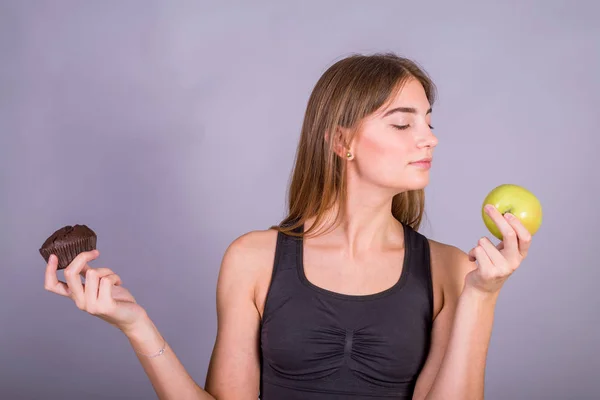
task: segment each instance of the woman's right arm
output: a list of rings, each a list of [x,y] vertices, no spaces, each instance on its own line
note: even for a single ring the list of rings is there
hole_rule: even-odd
[[[257,281],[267,273],[270,277],[274,255],[275,242],[277,233],[273,230],[250,232],[236,239],[225,252],[219,275],[217,286],[217,336],[206,379],[206,390],[220,400],[240,399],[257,400],[259,395],[260,371],[260,359],[259,336],[261,316],[257,306]]]
[[[269,232],[251,232],[235,240],[225,252],[221,265],[216,289],[217,317],[217,336],[208,370],[205,389],[201,390],[191,379],[174,353],[167,348],[164,354],[152,359],[142,356],[138,356],[160,399],[181,399],[256,400],[259,395],[259,337],[260,315],[256,307],[254,296],[258,273],[267,260],[262,258],[272,249],[268,246]],[[160,349],[164,342],[151,321],[147,320],[140,332],[128,334],[133,347],[139,352],[149,354]]]
[[[216,398],[196,384],[162,336],[149,318],[144,316],[144,320],[130,330],[124,331],[130,342],[158,397],[162,400],[172,399],[193,400],[210,400]],[[164,353],[154,357],[148,357],[156,354],[164,347]]]
[[[105,268],[93,269],[87,263],[99,256],[97,251],[80,254],[65,270],[66,283],[58,281],[56,273],[57,260],[53,256],[47,265],[45,286],[47,290],[72,298],[79,308],[103,319],[123,331],[129,340],[159,399],[200,400],[258,399],[259,385],[259,360],[258,337],[260,318],[254,299],[255,288],[259,257],[262,233],[256,234],[250,233],[239,238],[230,245],[223,258],[217,286],[217,304],[218,334],[210,364],[206,386],[204,390],[193,380],[146,313],[135,301],[129,292],[121,286],[120,278],[110,270]],[[86,276],[86,284],[82,285],[79,275]],[[163,347],[165,352],[153,357]]]

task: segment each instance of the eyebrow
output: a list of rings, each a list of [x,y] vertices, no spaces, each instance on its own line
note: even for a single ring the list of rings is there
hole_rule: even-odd
[[[417,112],[416,108],[412,107],[398,107],[388,111],[384,114],[384,118],[394,113],[399,112],[409,113],[416,114]],[[432,108],[429,108],[426,113],[426,115],[432,112]]]

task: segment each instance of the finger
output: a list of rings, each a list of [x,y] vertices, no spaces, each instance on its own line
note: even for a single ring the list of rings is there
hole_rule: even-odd
[[[86,265],[83,270],[85,270],[86,272],[84,275],[83,271],[80,273],[86,280],[87,282],[87,275],[89,271],[96,271],[96,272],[100,278],[111,274],[115,274],[116,273],[112,270],[108,268],[103,267],[93,268],[86,264]],[[120,277],[116,284],[117,286],[122,284],[122,281]]]
[[[479,244],[483,249],[493,265],[493,266],[498,267],[503,267],[507,263],[505,257],[500,252],[487,237],[484,237],[479,240]]]
[[[108,306],[114,303],[114,299],[112,297],[112,288],[116,282],[121,281],[117,274],[112,274],[101,278],[100,283],[98,301],[104,307]]]
[[[85,289],[84,291],[87,311],[93,314],[95,312],[96,306],[97,301],[99,293],[99,280],[103,277],[114,273],[110,269],[106,268],[94,268],[88,267],[85,276]]]
[[[80,276],[81,271],[85,267],[87,263],[95,259],[99,256],[99,252],[95,249],[94,251],[84,252],[80,253],[67,267],[64,272],[67,284],[72,294],[71,295],[78,308],[85,309],[85,296],[83,287]]]
[[[86,263],[82,268],[79,273],[81,277],[85,278],[87,273],[92,267],[90,266]]]
[[[98,288],[100,276],[96,270],[92,268],[88,268],[85,277],[85,292],[84,290],[85,297],[86,309],[89,313],[94,314],[96,306],[96,302],[98,295]]]
[[[487,279],[492,276],[496,275],[496,272],[489,257],[483,248],[483,247],[478,245],[473,249],[473,253],[477,262],[479,268],[479,272],[484,279]]]
[[[474,253],[474,249],[471,249],[471,250],[468,254],[469,261],[473,262],[477,260],[476,259]],[[498,251],[500,251],[504,249],[504,242],[501,241],[495,246]]]
[[[504,215],[508,222],[512,227],[517,234],[519,251],[522,256],[526,256],[530,246],[532,238],[531,234],[518,218],[512,214],[508,213]]]
[[[475,250],[475,248],[474,248],[470,250],[468,254],[469,261],[473,262],[476,261]]]
[[[479,243],[477,246],[473,247],[469,253],[470,254],[471,254],[477,263],[481,265],[485,265],[487,267],[492,267],[493,265],[492,261],[483,248]]]
[[[476,255],[475,253],[476,247],[473,247],[468,253],[469,260],[472,262],[476,261]]]
[[[44,287],[47,291],[67,297],[69,297],[70,293],[71,293],[66,283],[59,281],[57,275],[58,260],[55,255],[51,255],[47,264],[45,272],[45,276]]]
[[[504,243],[504,247],[505,251],[512,255],[518,254],[519,250],[518,244],[517,235],[514,229],[504,216],[492,205],[487,204],[485,208],[485,212],[487,213],[494,222],[500,231],[502,235],[502,240]]]

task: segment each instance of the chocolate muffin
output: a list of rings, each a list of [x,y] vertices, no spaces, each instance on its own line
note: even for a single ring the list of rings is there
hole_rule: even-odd
[[[68,225],[61,228],[48,237],[39,250],[40,253],[47,263],[51,254],[55,254],[58,258],[58,269],[63,269],[67,267],[78,254],[82,252],[91,251],[96,249],[97,237],[94,231],[85,225],[76,225],[72,226]]]

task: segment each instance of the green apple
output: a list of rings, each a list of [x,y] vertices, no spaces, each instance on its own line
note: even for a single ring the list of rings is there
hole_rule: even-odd
[[[531,192],[523,187],[513,184],[503,184],[493,189],[485,198],[482,207],[482,215],[484,223],[489,231],[497,238],[502,240],[502,235],[495,223],[486,213],[483,207],[488,204],[492,204],[498,209],[501,214],[510,213],[517,217],[532,236],[537,232],[542,222],[542,209],[541,204],[537,197]]]

